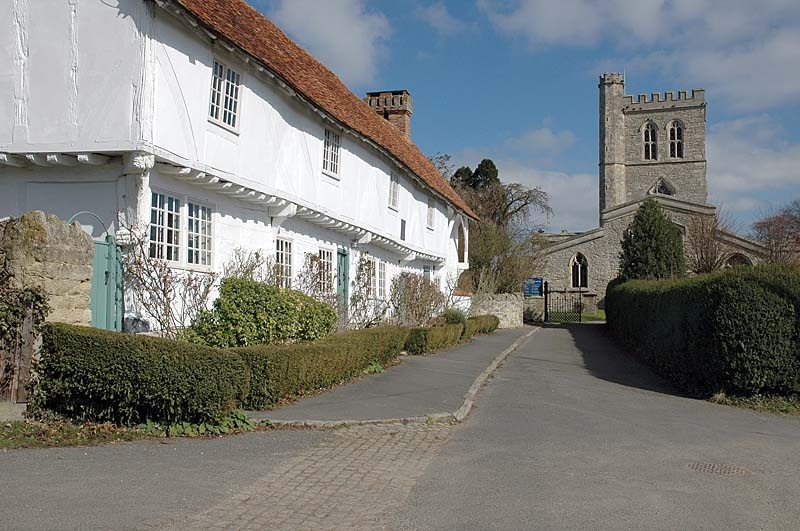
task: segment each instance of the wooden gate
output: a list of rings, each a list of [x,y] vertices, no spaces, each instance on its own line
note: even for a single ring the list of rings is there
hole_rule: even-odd
[[[582,301],[582,295],[580,291],[558,290],[551,290],[547,282],[544,282],[545,310],[544,322],[557,323],[580,323],[582,319],[583,304]]]
[[[6,345],[0,345],[0,400],[15,403],[27,403],[27,383],[30,378],[31,363],[35,347],[36,336],[33,332],[33,313],[32,308],[26,308],[25,315],[21,324],[10,344]]]

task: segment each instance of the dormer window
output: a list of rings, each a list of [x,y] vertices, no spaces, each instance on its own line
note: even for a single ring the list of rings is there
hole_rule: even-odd
[[[657,129],[654,123],[648,123],[645,127],[643,132],[644,146],[644,160],[657,160]]]
[[[323,172],[324,172],[332,176],[338,176],[340,169],[341,154],[340,135],[337,133],[329,129],[325,129],[324,142],[323,167]]]
[[[669,129],[669,152],[671,158],[684,158],[683,141],[683,126],[678,122],[671,122]]]
[[[214,61],[213,66],[209,117],[214,121],[230,128],[236,129],[238,125],[238,119],[240,84],[240,74],[219,61]]]

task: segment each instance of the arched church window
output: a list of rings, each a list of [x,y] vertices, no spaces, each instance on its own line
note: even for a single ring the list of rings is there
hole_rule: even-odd
[[[655,184],[648,193],[652,194],[669,195],[674,195],[675,191],[669,183],[664,180],[659,178]]]
[[[657,160],[657,129],[654,123],[649,123],[645,126],[644,133],[644,160]]]
[[[684,158],[683,139],[683,126],[678,122],[673,121],[670,125],[669,130],[669,149],[670,157],[675,158]]]
[[[571,259],[571,286],[574,288],[588,288],[588,262],[583,254],[579,253]]]

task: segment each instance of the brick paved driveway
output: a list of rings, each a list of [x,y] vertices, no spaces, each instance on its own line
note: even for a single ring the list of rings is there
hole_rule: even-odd
[[[146,529],[183,529],[188,528],[221,529],[331,530],[336,529],[361,530],[377,530],[387,527],[394,510],[405,500],[417,479],[425,470],[453,428],[441,425],[418,425],[401,425],[360,426],[335,430],[333,436],[280,464],[268,474],[234,496],[220,501],[204,512],[186,517],[181,516],[150,523]]]

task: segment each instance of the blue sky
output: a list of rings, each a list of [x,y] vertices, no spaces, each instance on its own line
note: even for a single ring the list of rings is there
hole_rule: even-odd
[[[590,229],[597,224],[598,76],[605,71],[625,71],[627,94],[705,88],[708,105],[707,157],[710,200],[729,213],[743,231],[768,207],[800,197],[800,4],[797,0],[557,0],[366,1],[358,0],[250,0],[292,37],[335,72],[358,96],[369,90],[408,88],[414,99],[411,136],[426,154],[450,153],[458,164],[476,165],[482,157],[496,161],[503,180],[540,186],[550,193],[554,216],[540,221],[553,231]]]

